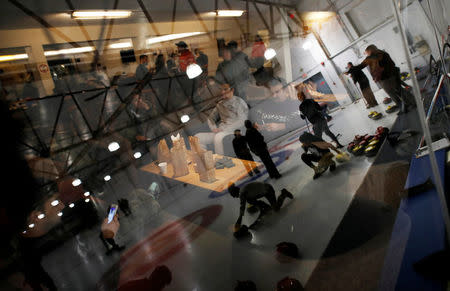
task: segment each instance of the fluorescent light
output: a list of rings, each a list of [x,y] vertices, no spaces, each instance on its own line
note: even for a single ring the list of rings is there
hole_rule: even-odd
[[[76,11],[72,12],[72,17],[76,19],[101,19],[106,18],[110,19],[117,18],[127,18],[131,16],[132,12],[129,10],[78,10],[80,11]]]
[[[83,53],[87,52],[91,52],[95,50],[95,48],[91,46],[86,46],[88,47],[82,47],[65,49],[49,51],[45,51],[44,54],[46,56],[65,55],[70,54]]]
[[[276,51],[272,48],[268,48],[264,53],[264,58],[265,56],[266,60],[270,60],[274,57],[276,56]]]
[[[306,41],[303,45],[304,46],[302,46],[304,50],[308,50],[312,47],[312,43],[310,41]]]
[[[74,179],[72,182],[72,185],[76,187],[80,185],[81,185],[82,181],[81,180],[77,178],[78,179]]]
[[[147,44],[151,44],[163,42],[177,39],[182,38],[184,38],[196,35],[205,34],[205,32],[187,32],[189,33],[184,33],[172,34],[155,37],[154,37],[147,39]]]
[[[319,23],[324,22],[335,16],[336,14],[335,12],[327,11],[312,11],[314,12],[309,12],[303,13],[302,17],[305,22],[314,22]]]
[[[26,54],[5,55],[1,55],[0,58],[0,62],[9,61],[24,59],[28,59],[28,54],[24,53]]]
[[[21,233],[25,234],[27,233],[27,232],[26,230]]]
[[[104,178],[105,181],[107,181],[111,180],[111,176],[110,175],[106,175]]]
[[[218,10],[217,12],[217,16],[224,17],[240,17],[244,12],[244,10]]]
[[[139,159],[142,155],[140,152],[136,152],[135,151],[134,156],[135,159]]]
[[[84,200],[86,201],[85,202],[87,203],[91,200],[88,198]]]
[[[120,145],[116,142],[111,142],[108,146],[108,150],[111,152],[113,152],[119,149],[120,147]]]
[[[114,49],[127,48],[132,47],[132,43],[130,42],[122,42],[120,43],[116,43],[109,45],[109,48]]]
[[[90,196],[90,192],[88,191],[84,193],[85,198],[86,197]]]
[[[186,73],[189,79],[193,79],[200,75],[202,72],[202,70],[200,66],[194,63],[195,64],[192,64],[188,65],[187,70],[186,68]]]
[[[51,203],[52,206],[57,206],[59,203],[59,201],[57,200],[53,200]]]
[[[185,114],[186,115],[182,115],[180,119],[182,123],[186,123],[190,120],[189,116]]]
[[[39,220],[40,219],[43,219],[45,216],[46,215],[42,213],[37,216]]]
[[[57,216],[61,217],[63,214],[62,212],[58,212]]]
[[[70,203],[69,206],[71,208],[72,208],[76,205],[74,203]]]
[[[30,225],[27,227],[31,228],[29,229],[34,228],[35,224],[34,223],[30,223],[32,224],[28,224]]]

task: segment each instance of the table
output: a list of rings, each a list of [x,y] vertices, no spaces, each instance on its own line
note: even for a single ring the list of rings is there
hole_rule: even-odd
[[[188,175],[178,177],[174,177],[174,172],[172,164],[168,163],[167,173],[163,175],[160,171],[159,167],[153,162],[142,167],[141,170],[179,181],[214,191],[221,192],[227,189],[230,183],[234,183],[244,177],[248,175],[247,171],[243,163],[240,159],[230,157],[235,165],[234,167],[221,169],[215,169],[216,181],[212,183],[208,183],[200,181],[199,174],[195,172],[193,163],[192,162],[188,165],[189,171]],[[253,170],[254,169],[263,164],[253,161],[247,161]],[[225,156],[214,154],[213,156],[215,160],[223,158]]]

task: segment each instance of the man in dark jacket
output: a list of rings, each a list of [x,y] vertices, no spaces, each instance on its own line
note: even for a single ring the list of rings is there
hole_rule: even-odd
[[[238,128],[234,133],[235,137],[232,142],[233,144],[233,148],[237,158],[241,159],[242,162],[247,170],[249,176],[253,176],[253,172],[258,175],[260,172],[256,167],[253,171],[252,168],[252,163],[254,163],[254,161],[249,149],[247,145],[246,137],[241,135],[241,132]]]
[[[367,67],[368,67],[374,81],[378,83],[400,109],[399,114],[406,113],[407,111],[407,106],[415,107],[414,98],[411,93],[403,88],[400,77],[400,69],[397,67],[388,53],[379,49],[374,45],[369,45],[365,51],[367,57],[359,66],[354,66],[361,69]]]
[[[324,132],[336,143],[338,148],[344,147],[339,142],[334,134],[330,130],[328,126],[327,122],[323,116],[321,106],[316,102],[312,99],[306,99],[305,94],[301,91],[299,91],[298,96],[298,100],[302,102],[299,107],[302,119],[307,118],[313,126],[314,133],[317,137],[322,138],[322,133]]]
[[[264,138],[259,131],[255,128],[253,124],[250,120],[245,120],[245,127],[247,128],[246,133],[246,139],[249,147],[252,152],[259,157],[265,166],[269,174],[270,178],[278,179],[282,177],[272,160],[272,159],[267,148],[267,144],[265,143]]]
[[[370,108],[378,105],[378,104],[372,91],[370,87],[369,81],[365,74],[364,73],[361,68],[353,66],[352,62],[349,62],[347,66],[348,71],[344,74],[350,74],[355,84],[358,83],[362,92],[364,98],[367,102],[367,108]]]

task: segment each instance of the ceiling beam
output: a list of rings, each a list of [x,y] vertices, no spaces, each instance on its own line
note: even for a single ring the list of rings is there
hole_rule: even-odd
[[[81,47],[80,45],[67,36],[67,35],[60,31],[45,20],[41,17],[16,0],[8,0],[9,2],[18,8],[26,14],[35,20],[51,32],[55,34],[62,39],[67,42],[71,45],[76,48]]]
[[[296,5],[291,5],[279,3],[274,3],[270,1],[255,0],[254,2],[258,3],[259,4],[268,5],[266,6],[274,5],[272,6],[287,8],[292,9],[296,9]],[[247,0],[240,0],[242,1],[246,1],[247,3]]]
[[[149,23],[154,31],[156,35],[156,36],[160,36],[162,34],[160,34],[158,29],[155,24],[149,12],[145,6],[142,0],[137,0],[137,1],[145,15]]]

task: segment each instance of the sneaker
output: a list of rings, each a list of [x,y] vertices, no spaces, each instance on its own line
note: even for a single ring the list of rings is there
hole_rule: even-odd
[[[293,199],[293,197],[292,193],[291,193],[287,190],[284,188],[281,190],[281,194],[283,194],[287,197],[291,199]]]

